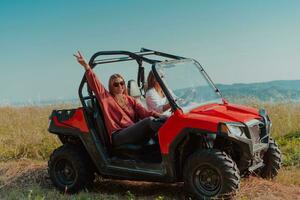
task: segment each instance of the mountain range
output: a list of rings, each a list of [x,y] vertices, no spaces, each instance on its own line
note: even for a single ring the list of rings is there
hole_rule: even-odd
[[[229,84],[231,85],[225,84],[215,84],[219,89],[224,97],[228,99],[239,99],[237,98],[244,99],[251,98],[256,99],[262,101],[274,102],[281,101],[300,101],[300,80],[277,80],[275,81],[255,83],[243,83]]]
[[[231,102],[237,102],[239,103],[244,101],[255,100],[263,101],[268,102],[291,101],[300,101],[300,80],[276,80],[276,81],[253,83],[246,83],[224,84],[216,84],[217,88],[220,90],[223,97]],[[76,97],[77,98],[62,99],[58,99],[38,101],[22,102],[15,102],[7,104],[8,103],[2,103],[0,98],[0,106],[7,105],[21,106],[26,105],[42,106],[44,105],[67,104],[73,104],[80,105],[80,100]]]

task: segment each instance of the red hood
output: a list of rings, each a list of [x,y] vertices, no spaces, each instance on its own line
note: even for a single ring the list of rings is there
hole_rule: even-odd
[[[159,130],[159,140],[168,142],[161,142],[161,147],[162,153],[168,153],[171,143],[180,133],[184,133],[183,130],[187,128],[200,129],[198,130],[206,131],[209,133],[218,133],[219,123],[222,122],[238,122],[245,123],[253,119],[260,119],[260,117],[257,109],[252,108],[244,106],[225,103],[227,104],[210,104],[202,106],[192,110],[188,113],[184,114],[180,110],[176,110],[175,112]]]
[[[193,118],[194,117],[199,118],[212,118],[208,121],[223,122],[242,122],[244,123],[253,119],[259,119],[260,117],[257,109],[240,105],[231,104],[227,103],[229,104],[211,104],[199,107],[191,111],[188,115]]]

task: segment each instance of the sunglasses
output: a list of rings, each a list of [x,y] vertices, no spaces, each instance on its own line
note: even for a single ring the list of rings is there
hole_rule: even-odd
[[[120,81],[122,82],[114,82],[113,85],[114,87],[118,87],[119,85],[123,86],[125,84],[124,81]]]

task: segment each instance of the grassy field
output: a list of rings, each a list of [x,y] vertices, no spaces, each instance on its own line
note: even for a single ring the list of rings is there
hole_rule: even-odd
[[[58,193],[52,186],[48,178],[46,171],[46,162],[50,154],[60,143],[55,136],[47,132],[48,118],[52,109],[71,107],[68,105],[60,106],[36,107],[21,107],[17,108],[7,107],[0,107],[0,199],[108,199],[182,199],[182,185],[169,185],[149,183],[131,182],[127,181],[97,180],[95,186],[88,191],[82,192],[79,195],[71,196]],[[273,123],[272,130],[272,134],[278,143],[283,153],[283,162],[284,168],[273,182],[264,182],[265,180],[254,178],[247,180],[243,180],[241,190],[237,196],[238,199],[264,199],[264,191],[260,195],[259,190],[255,193],[253,188],[270,184],[270,188],[279,191],[284,190],[286,195],[292,195],[299,194],[300,182],[300,103],[279,103],[273,104],[254,102],[247,102],[247,104],[258,108],[263,107],[267,110]],[[282,196],[278,194],[275,199]],[[289,198],[295,199],[293,195]]]

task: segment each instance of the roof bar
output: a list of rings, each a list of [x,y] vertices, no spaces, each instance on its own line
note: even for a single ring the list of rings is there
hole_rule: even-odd
[[[174,59],[184,59],[184,57],[182,57],[174,55],[161,52],[157,51],[144,48],[141,48],[140,52],[147,52],[151,51],[154,52],[155,55],[161,56]]]
[[[131,57],[128,56],[124,57],[116,58],[104,59],[96,60],[95,59],[94,64],[103,64],[108,63],[119,62],[126,61],[135,60]],[[135,52],[133,53],[140,56],[151,55],[156,54],[153,52],[155,51],[147,51],[143,52]]]
[[[134,60],[142,60],[151,64],[153,64],[157,62],[161,62],[161,61],[144,57],[145,56],[150,55],[154,55],[163,57],[168,58],[179,60],[180,59],[184,59],[184,57],[182,57],[165,53],[157,51],[144,48],[141,48],[140,52],[136,52],[118,51],[110,51],[98,52],[92,56],[92,57],[90,60],[94,66],[100,64],[110,63],[117,62],[127,61]],[[95,58],[99,56],[100,55],[123,55],[121,54],[129,55],[127,56],[116,58],[112,58],[100,59],[96,60]]]

